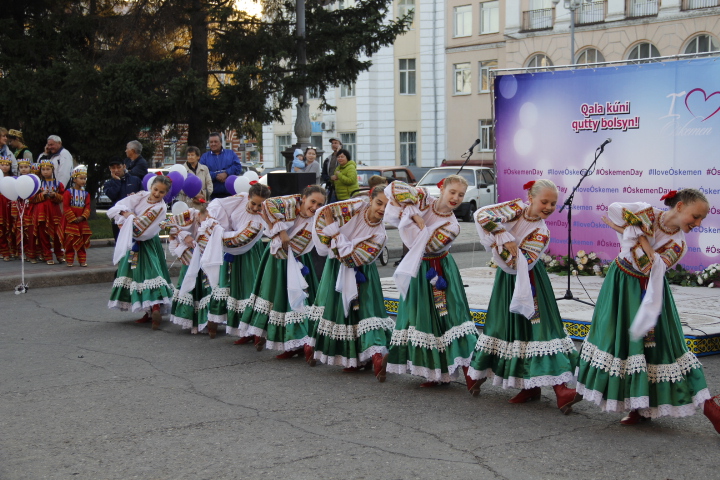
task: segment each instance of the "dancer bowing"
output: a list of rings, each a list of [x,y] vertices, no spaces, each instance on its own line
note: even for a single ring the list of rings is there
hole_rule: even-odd
[[[172,182],[167,176],[158,175],[149,182],[150,191],[139,192],[121,200],[107,212],[108,217],[114,220],[121,228],[115,248],[113,260],[114,264],[119,264],[117,273],[111,292],[108,307],[122,310],[145,311],[145,316],[138,323],[148,322],[152,311],[152,330],[158,329],[161,322],[163,310],[169,309],[172,301],[173,290],[163,248],[159,238],[161,224],[166,218],[166,205],[163,198],[169,190]]]
[[[630,412],[620,423],[627,425],[636,424],[643,420],[664,416],[682,417],[692,415],[697,407],[703,406],[705,414],[720,434],[720,396],[710,398],[701,364],[692,352],[688,351],[679,317],[668,282],[664,277],[666,269],[678,263],[687,250],[685,235],[700,225],[709,212],[709,203],[700,191],[692,189],[669,192],[661,198],[669,209],[665,212],[646,203],[612,203],[603,221],[618,232],[621,250],[608,272],[600,292],[588,336],[582,346],[577,377],[577,390],[584,398],[597,404],[606,412]]]
[[[554,212],[558,198],[557,186],[549,180],[542,179],[526,183],[524,187],[528,192],[528,204],[519,199],[482,208],[475,213],[476,227],[485,248],[493,252],[493,259],[498,266],[483,333],[478,340],[466,379],[468,388],[473,395],[477,395],[481,384],[488,378],[493,378],[493,384],[522,389],[509,403],[522,403],[540,398],[542,386],[553,386],[557,397],[557,404],[563,413],[569,414],[576,395],[575,390],[566,387],[565,382],[572,380],[577,362],[578,354],[572,340],[564,329],[551,284],[542,261],[538,261],[549,245],[550,233],[544,221]]]
[[[390,201],[386,209],[385,219],[392,224],[397,224],[402,242],[409,246],[409,251],[395,272],[394,278],[400,294],[399,309],[388,355],[383,359],[388,373],[409,373],[427,378],[421,387],[430,387],[447,383],[457,375],[457,368],[469,366],[478,331],[469,313],[469,307],[458,268],[448,250],[461,229],[452,211],[462,202],[468,182],[459,175],[449,175],[440,185],[441,193],[438,199],[428,196],[424,189],[411,187],[403,182],[395,181],[384,190]]]
[[[331,365],[341,364],[346,372],[355,371],[367,364],[372,366],[379,381],[383,382],[386,376],[381,371],[383,356],[388,353],[388,346],[394,323],[387,315],[382,289],[375,261],[382,250],[387,239],[383,219],[388,200],[382,187],[375,187],[370,193],[370,199],[364,198],[353,199],[330,204],[318,210],[315,216],[313,238],[318,254],[328,257],[314,304],[310,309],[311,337],[310,344],[305,346],[306,361],[313,367],[316,360]]]
[[[209,321],[219,324],[226,324],[226,334],[237,335],[241,317],[249,305],[255,278],[259,271],[260,260],[265,250],[265,244],[261,241],[266,225],[261,213],[263,203],[271,194],[267,186],[255,182],[250,188],[248,193],[242,193],[229,197],[213,200],[208,207],[209,214],[223,229],[222,235],[214,237],[208,246],[202,262],[212,287],[212,296],[210,302]],[[236,344],[246,343],[253,339],[253,335],[236,340]],[[208,268],[212,264],[216,264],[215,268]],[[221,266],[217,266],[218,261],[222,261]]]
[[[311,231],[313,215],[325,202],[326,192],[321,186],[312,185],[305,188],[301,195],[292,195],[267,199],[263,204],[262,212],[268,225],[265,233],[272,239],[261,260],[249,302],[238,326],[239,336],[255,335],[255,347],[259,352],[264,348],[285,351],[276,358],[286,359],[303,353],[303,347],[310,342],[307,306],[314,302],[317,282],[311,258],[308,254],[313,247]]]

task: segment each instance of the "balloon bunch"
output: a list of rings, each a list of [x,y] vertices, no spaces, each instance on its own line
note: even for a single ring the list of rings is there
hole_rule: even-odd
[[[248,170],[244,175],[240,176],[232,175],[228,176],[225,182],[226,188],[231,195],[248,192],[251,186],[259,180],[258,174],[253,171]]]
[[[39,177],[33,173],[28,175],[23,175],[17,178],[9,176],[0,178],[0,193],[9,200],[16,201],[19,199],[25,200],[33,196],[39,191],[41,183]]]

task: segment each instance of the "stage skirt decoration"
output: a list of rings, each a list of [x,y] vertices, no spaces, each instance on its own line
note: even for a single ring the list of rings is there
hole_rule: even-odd
[[[366,282],[358,284],[357,309],[351,307],[346,318],[344,311],[342,293],[335,290],[336,282],[342,263],[333,257],[327,259],[315,301],[309,312],[311,329],[310,340],[315,350],[315,358],[321,362],[331,365],[341,365],[345,367],[357,367],[371,360],[372,356],[377,353],[386,355],[394,325],[394,321],[388,318],[384,302],[382,289],[376,265],[373,263],[356,268],[365,276]]]
[[[664,279],[663,306],[656,325],[645,337],[635,341],[631,340],[628,331],[642,300],[641,277],[627,262],[617,258],[609,270],[600,292],[589,333],[581,349],[579,366],[577,370],[577,392],[583,395],[584,399],[596,403],[603,411],[622,412],[637,409],[642,416],[652,418],[664,416],[681,417],[691,415],[710,397],[701,364],[686,345],[679,317],[668,282]]]
[[[578,362],[578,353],[571,338],[567,335],[562,322],[549,278],[542,262],[536,262],[530,274],[535,312],[530,319],[509,310],[515,289],[516,276],[497,269],[483,333],[478,340],[468,374],[472,379],[492,378],[494,385],[500,385],[504,388],[512,387],[524,389],[562,384],[573,380],[575,368]]]

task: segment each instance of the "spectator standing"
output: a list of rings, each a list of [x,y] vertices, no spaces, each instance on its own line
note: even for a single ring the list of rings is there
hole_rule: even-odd
[[[305,173],[311,173],[315,174],[315,184],[320,184],[321,180],[321,172],[319,163],[316,161],[317,157],[317,150],[313,147],[307,147],[304,154],[305,160],[306,165],[303,171]]]
[[[333,175],[330,177],[334,184],[337,200],[348,200],[353,194],[359,190],[359,185],[357,177],[357,170],[356,163],[352,161],[350,152],[343,148],[337,151],[337,159],[338,165]]]
[[[15,156],[8,146],[8,130],[3,127],[0,127],[0,157],[7,158],[11,160],[11,169],[13,175],[17,175],[17,161]]]
[[[13,149],[15,159],[21,158],[28,160],[32,163],[33,159],[33,155],[31,151],[24,143],[24,139],[21,131],[13,129],[10,129],[8,133],[8,144],[11,149]]]
[[[243,171],[239,158],[232,150],[222,148],[221,134],[214,132],[209,135],[208,143],[211,150],[204,153],[200,159],[200,164],[207,166],[213,183],[213,190],[211,198],[223,198],[229,195],[224,183],[229,175],[241,175]]]
[[[142,154],[143,145],[138,141],[134,140],[127,143],[125,152],[127,156],[125,163],[128,173],[142,180],[148,172],[148,165]]]
[[[328,193],[328,202],[331,203],[337,200],[333,183],[330,177],[334,174],[337,167],[337,153],[343,146],[342,142],[336,138],[331,138],[330,141],[332,152],[323,162],[321,177],[321,181],[325,183],[325,186]]]
[[[56,180],[66,186],[69,182],[74,164],[72,156],[68,150],[63,147],[61,138],[56,135],[49,135],[44,151],[37,159],[39,164],[43,159],[48,159],[53,163],[55,176]]]
[[[177,200],[185,202],[192,208],[198,209],[203,202],[209,200],[213,191],[213,183],[207,166],[199,163],[200,157],[200,151],[198,147],[191,146],[187,148],[187,160],[184,166],[188,172],[194,174],[202,181],[203,185],[202,189],[199,194],[192,199],[188,198],[183,192],[178,195]]]
[[[126,166],[124,162],[118,158],[115,158],[110,161],[109,167],[111,174],[111,179],[107,180],[103,187],[104,192],[112,202],[112,207],[119,201],[125,198],[130,194],[138,192],[142,189],[142,180],[130,174],[126,170]],[[112,221],[113,235],[116,241],[119,233],[119,227]]]

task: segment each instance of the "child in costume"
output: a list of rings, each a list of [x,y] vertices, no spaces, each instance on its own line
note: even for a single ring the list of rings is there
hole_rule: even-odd
[[[700,225],[710,209],[707,199],[700,191],[692,189],[669,192],[661,198],[669,210],[664,211],[642,202],[611,204],[603,221],[617,232],[622,249],[609,270],[601,289],[594,312],[590,331],[582,346],[577,374],[577,391],[585,399],[593,402],[608,412],[630,412],[620,422],[625,425],[633,425],[647,419],[665,416],[682,417],[694,414],[697,407],[701,407],[720,434],[720,396],[711,398],[700,361],[688,349],[670,288],[664,276],[666,270],[679,262],[687,250],[685,235]]]
[[[169,191],[172,183],[171,179],[160,174],[148,182],[149,191],[139,192],[122,199],[106,214],[121,227],[114,253],[113,262],[119,264],[116,278],[111,291],[108,307],[125,311],[146,311],[145,316],[137,322],[146,322],[152,313],[152,330],[158,329],[161,323],[163,310],[169,309],[172,302],[173,290],[163,248],[159,238],[162,223],[166,217],[166,205],[163,198]]]
[[[390,201],[385,212],[385,220],[397,226],[403,243],[409,246],[409,251],[395,272],[394,279],[400,293],[399,310],[389,349],[384,360],[388,373],[408,373],[426,378],[421,387],[431,387],[448,383],[457,375],[459,367],[468,368],[477,339],[477,330],[469,312],[469,307],[458,268],[448,251],[461,229],[453,211],[462,201],[468,185],[463,176],[451,175],[440,183],[441,194],[438,199],[429,196],[424,189],[412,187],[398,180],[386,187],[385,192]]]
[[[38,191],[34,196],[26,200],[18,200],[10,202],[11,214],[13,221],[13,229],[15,233],[15,243],[17,251],[24,250],[24,260],[33,263],[37,263],[38,252],[37,247],[38,241],[36,235],[34,212],[35,205],[42,195],[42,191]],[[18,176],[27,175],[31,174],[31,162],[25,159],[21,159],[17,162],[18,168]],[[24,209],[22,217],[22,225],[20,217],[20,205],[24,205]]]
[[[565,382],[573,380],[578,357],[573,341],[565,331],[549,278],[540,259],[550,244],[550,232],[544,220],[555,211],[558,195],[557,186],[548,179],[527,182],[524,187],[528,192],[528,203],[518,199],[481,208],[475,214],[475,224],[482,243],[486,249],[493,252],[493,259],[498,266],[483,333],[479,338],[466,379],[469,390],[476,396],[481,384],[488,378],[493,378],[494,385],[521,388],[520,392],[511,399],[509,403],[522,403],[540,398],[542,386],[553,386],[557,397],[557,405],[563,413],[568,414],[576,394],[574,389],[566,388]]]
[[[309,253],[313,246],[311,233],[313,217],[317,209],[325,203],[326,193],[322,187],[313,185],[305,188],[302,194],[270,198],[263,202],[263,214],[268,227],[264,233],[272,239],[261,260],[249,303],[239,323],[239,336],[255,335],[255,347],[260,352],[264,347],[285,352],[275,358],[285,359],[302,354],[304,346],[310,342],[309,331],[308,305],[313,303],[317,289],[317,280]]]
[[[65,252],[65,258],[68,267],[72,267],[76,253],[81,267],[87,267],[87,255],[86,250],[90,244],[91,231],[88,221],[90,214],[90,200],[88,192],[84,190],[87,180],[87,166],[81,165],[73,169],[71,175],[72,187],[65,190],[63,197],[63,216],[60,229]]]
[[[250,302],[256,277],[259,271],[260,261],[266,246],[261,240],[267,225],[261,214],[263,202],[270,197],[269,187],[255,182],[247,192],[212,201],[208,208],[212,217],[222,228],[222,233],[212,238],[202,262],[212,287],[212,296],[209,309],[209,321],[219,324],[226,324],[226,334],[238,336],[241,319]],[[254,337],[250,335],[236,340],[235,344],[249,343]]]
[[[49,265],[53,265],[53,251],[58,262],[62,263],[65,259],[62,249],[62,243],[60,239],[60,225],[63,217],[60,205],[62,205],[65,186],[54,177],[54,164],[48,159],[40,162],[40,191],[29,201],[34,204],[33,210],[35,234],[39,242],[43,257]]]
[[[339,364],[345,367],[344,371],[351,372],[366,365],[371,365],[378,380],[382,382],[386,378],[381,374],[383,357],[388,353],[388,345],[395,323],[387,316],[382,289],[375,261],[382,250],[387,238],[383,221],[384,212],[388,201],[383,187],[376,187],[370,194],[370,200],[366,197],[338,202],[323,207],[316,212],[313,231],[313,239],[319,254],[328,256],[315,300],[310,312],[312,330],[310,344],[305,346],[306,360],[313,367],[316,360],[331,365]]]
[[[14,219],[12,217],[12,201],[0,194],[0,256],[7,262],[17,256]],[[9,157],[0,156],[0,170],[4,176],[12,176],[12,159]]]

